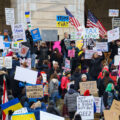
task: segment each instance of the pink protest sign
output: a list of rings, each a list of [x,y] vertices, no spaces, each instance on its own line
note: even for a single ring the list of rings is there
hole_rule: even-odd
[[[72,58],[75,57],[75,50],[68,50],[68,57]]]
[[[58,49],[61,54],[61,50],[60,41],[56,41],[55,43],[54,41],[53,50],[56,48],[58,48]]]

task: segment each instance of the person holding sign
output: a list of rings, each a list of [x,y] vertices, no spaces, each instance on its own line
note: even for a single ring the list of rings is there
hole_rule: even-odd
[[[115,85],[111,83],[110,82],[107,86],[105,91],[103,95],[103,99],[104,105],[106,109],[110,109],[111,106],[114,99],[118,100],[118,94],[115,89],[114,86]]]
[[[102,69],[102,61],[104,60],[104,56],[103,52],[101,56],[98,55],[98,52],[95,52],[93,55],[93,56],[90,62],[90,67],[89,74],[91,78],[91,80],[97,80],[97,78]]]

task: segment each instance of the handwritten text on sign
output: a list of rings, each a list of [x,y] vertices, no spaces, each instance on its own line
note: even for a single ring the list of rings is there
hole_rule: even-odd
[[[77,113],[80,114],[83,120],[93,120],[94,118],[94,112],[93,108],[94,110],[93,102],[94,104],[94,100],[93,96],[81,96],[77,97]]]
[[[80,93],[83,94],[85,94],[83,93],[87,90],[89,90],[91,94],[96,94],[97,92],[97,86],[96,81],[90,81],[88,82],[80,82]]]
[[[26,94],[28,98],[42,98],[43,96],[43,85],[36,85],[34,86],[26,86]]]

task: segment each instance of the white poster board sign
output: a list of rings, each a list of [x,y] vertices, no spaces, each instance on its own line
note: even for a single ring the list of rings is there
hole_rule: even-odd
[[[37,76],[38,72],[24,68],[17,66],[16,69],[15,75],[14,79],[20,81],[32,84],[36,84]]]
[[[99,51],[104,52],[108,52],[108,43],[106,42],[96,42],[96,50]]]
[[[24,27],[24,25],[22,24],[14,24],[16,25],[12,25],[13,38],[14,42],[25,42],[26,40],[25,32]]]
[[[85,29],[86,31],[84,37],[84,39],[99,39],[99,29],[97,28],[87,28]]]
[[[83,120],[93,120],[94,118],[94,97],[92,96],[81,96],[77,97],[77,113],[81,115],[82,119]]]
[[[27,108],[22,108],[18,110],[13,113],[13,115],[22,114],[28,113],[28,112]]]
[[[109,17],[119,17],[119,9],[109,9]]]
[[[4,49],[5,48],[4,45],[3,40],[3,36],[0,36],[0,49]]]
[[[120,56],[119,55],[115,55],[114,58],[114,65],[117,66],[119,65],[120,60]]]
[[[101,101],[101,97],[94,97],[95,102],[96,106],[96,113],[100,113],[101,111],[101,106],[102,108],[101,104],[102,105]]]
[[[46,112],[40,111],[40,120],[64,120],[64,118],[59,116],[57,116],[53,114],[48,113]]]
[[[10,25],[14,24],[15,20],[14,15],[14,8],[5,8],[5,13],[6,21],[6,25]]]
[[[98,51],[94,50],[86,50],[85,53],[85,59],[92,59],[93,54]]]
[[[108,42],[110,42],[114,40],[118,40],[119,38],[119,31],[120,33],[119,28],[114,28],[116,29],[113,29],[107,32],[108,40]]]

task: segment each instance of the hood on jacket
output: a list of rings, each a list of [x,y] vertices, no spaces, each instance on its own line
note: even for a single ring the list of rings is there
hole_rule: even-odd
[[[112,90],[112,85],[114,84],[110,83],[107,85],[105,92],[106,91],[107,92],[111,92]]]
[[[52,79],[53,84],[54,83],[58,82],[58,80],[56,79]]]
[[[73,89],[70,89],[68,92],[68,94],[72,94],[77,92]]]

